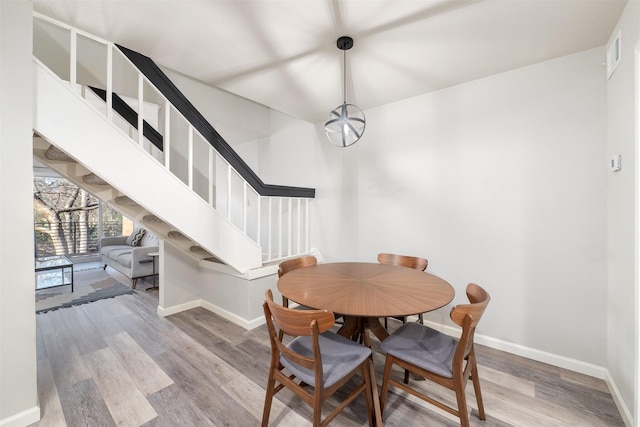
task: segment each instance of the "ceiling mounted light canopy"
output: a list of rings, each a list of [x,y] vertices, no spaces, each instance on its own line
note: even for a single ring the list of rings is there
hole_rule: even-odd
[[[353,39],[347,36],[343,36],[337,39],[337,47],[343,51],[343,104],[337,107],[329,113],[329,117],[325,125],[325,130],[328,138],[334,145],[342,147],[347,147],[358,141],[364,133],[366,123],[364,114],[357,106],[346,102],[346,51],[353,46]]]

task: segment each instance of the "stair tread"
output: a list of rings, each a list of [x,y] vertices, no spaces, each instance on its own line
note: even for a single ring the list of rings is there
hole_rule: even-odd
[[[138,203],[133,200],[127,196],[119,196],[114,199],[115,203],[119,205],[134,206],[139,206]]]
[[[156,216],[154,215],[145,215],[142,219],[143,222],[149,224],[166,224],[165,222]]]
[[[190,247],[189,250],[192,253],[200,255],[205,255],[209,257],[212,257],[213,255],[205,249],[199,246],[195,245]]]
[[[46,150],[45,157],[49,160],[67,161],[71,161],[75,162],[75,160],[70,156],[61,150],[56,147],[52,145]]]
[[[84,175],[83,178],[83,182],[94,185],[108,185],[108,183],[100,177],[93,173],[89,173],[91,174]]]
[[[168,237],[173,240],[187,241],[191,240],[188,237],[177,231],[171,231],[168,233]]]

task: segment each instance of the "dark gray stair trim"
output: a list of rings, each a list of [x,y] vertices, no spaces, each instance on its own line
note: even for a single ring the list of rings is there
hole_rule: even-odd
[[[194,106],[155,63],[152,59],[118,44],[115,44],[123,53],[180,112],[240,175],[262,196],[315,198],[315,189],[311,188],[283,186],[265,184],[242,159]]]

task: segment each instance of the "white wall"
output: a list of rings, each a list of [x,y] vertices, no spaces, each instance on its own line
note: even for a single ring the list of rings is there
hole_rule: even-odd
[[[312,186],[315,181],[315,175],[308,172],[313,171],[316,146],[315,127],[310,123],[287,115],[255,102],[206,85],[202,82],[162,66],[163,71],[198,110],[266,184],[295,186],[300,187]],[[272,163],[269,158],[285,160]]]
[[[24,0],[0,2],[0,426],[21,426],[30,424],[38,420],[40,415],[36,389],[35,290],[33,264],[34,248],[33,244],[32,157],[32,115],[31,74],[32,61],[31,46],[32,28],[31,3]]]
[[[315,167],[308,163],[294,173],[305,173],[317,191],[313,219],[313,243],[328,261],[354,260],[375,262],[377,253],[384,251],[423,256],[430,260],[428,270],[449,280],[458,292],[454,302],[465,301],[465,284],[474,281],[487,288],[494,299],[478,331],[496,344],[523,349],[525,354],[602,376],[607,365],[607,291],[607,216],[606,81],[603,63],[604,48],[598,48],[366,111],[367,127],[363,140],[345,150],[327,143],[320,123],[317,127],[316,141],[307,138],[307,155],[315,156]],[[270,145],[267,175],[276,174],[302,158],[297,147],[281,145]],[[448,323],[448,308],[427,316],[434,321]]]
[[[628,3],[612,37],[621,30],[622,52],[621,61],[607,85],[608,130],[607,135],[607,155],[622,154],[622,171],[608,174],[607,188],[608,266],[608,319],[607,342],[608,369],[625,404],[638,423],[638,385],[633,383],[638,373],[637,347],[638,343],[638,327],[636,315],[638,307],[637,280],[638,255],[636,243],[638,237],[637,210],[638,173],[636,164],[637,154],[637,128],[638,72],[637,57],[640,50],[640,3],[633,1]]]
[[[231,145],[246,143],[270,135],[270,109],[255,102],[207,85],[190,77],[165,67],[161,67],[163,71],[176,86],[196,108],[223,137]]]
[[[607,364],[606,338],[607,326],[607,264],[606,235],[607,219],[606,80],[602,60],[605,49],[599,48],[366,111],[368,127],[362,140],[348,149],[337,148],[326,142],[319,123],[315,139],[269,141],[267,158],[259,155],[261,147],[253,147],[253,156],[260,159],[265,179],[275,179],[288,172],[307,178],[305,184],[317,188],[312,224],[314,244],[328,261],[357,260],[375,262],[377,252],[386,251],[424,256],[430,260],[429,271],[448,279],[457,290],[456,302],[464,301],[465,284],[474,281],[486,287],[494,298],[478,332],[508,349],[523,348],[525,354],[601,376]],[[449,323],[447,308],[427,316],[432,321]],[[315,163],[304,160],[315,157]]]
[[[357,148],[358,179],[346,184],[356,193],[358,212],[358,243],[355,253],[342,253],[341,257],[357,257],[362,260],[375,260],[377,252],[386,251],[413,254],[429,258],[429,269],[450,281],[457,291],[456,301],[465,301],[464,288],[471,281],[486,287],[494,299],[479,328],[479,333],[530,348],[602,366],[605,365],[606,310],[602,302],[606,300],[605,221],[606,210],[605,83],[601,49],[596,49],[491,77],[367,112],[369,133]]]
[[[161,242],[159,267],[160,277],[160,298],[158,312],[164,316],[192,308],[201,306],[220,315],[250,330],[264,322],[262,307],[265,289],[272,289],[277,298],[281,298],[276,286],[277,276],[275,269],[268,275],[250,280],[246,278],[228,274],[199,266],[198,262],[173,246],[169,241]]]
[[[237,324],[249,329],[264,323],[264,317],[261,305],[264,299],[264,292],[269,289],[279,296],[276,286],[277,276],[274,271],[268,275],[250,280],[240,277],[205,268],[199,267],[197,262],[172,246],[169,242],[165,242],[161,252],[160,289],[159,314],[168,315],[188,309],[201,306],[220,315]]]
[[[260,174],[267,183],[272,184],[314,188],[317,183],[316,177],[314,172],[317,152],[318,142],[314,125],[279,112],[272,110],[271,115],[271,133],[268,144],[258,142],[255,148],[256,157],[260,160],[257,165]],[[244,156],[249,154],[242,150],[246,144],[235,148]],[[279,159],[276,166],[271,159]]]
[[[172,245],[171,241],[160,241],[160,257],[158,261],[160,286],[159,311],[162,312],[171,307],[172,312],[176,312],[175,308],[179,307],[183,309],[187,306],[197,306],[195,302],[199,301],[201,292],[199,283],[193,279],[192,275],[197,275],[198,262],[179,249]]]
[[[199,273],[201,279],[202,301],[202,306],[248,329],[253,328],[264,323],[264,316],[262,305],[265,289],[271,289],[277,296],[277,273],[250,280],[200,268]]]

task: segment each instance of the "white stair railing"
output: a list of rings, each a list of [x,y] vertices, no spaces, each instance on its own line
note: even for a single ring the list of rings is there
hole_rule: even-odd
[[[158,161],[160,165],[180,180],[187,189],[205,201],[235,227],[262,248],[264,262],[274,261],[310,252],[309,232],[310,198],[261,196],[241,175],[136,67],[113,43],[100,38],[38,13],[34,13],[34,56],[98,111],[114,125],[128,135],[132,142]],[[137,118],[134,126],[113,108],[114,93],[135,112]],[[144,133],[145,123],[161,135],[163,150],[159,149]],[[105,89],[105,100],[87,88]],[[189,236],[196,241],[198,236]]]

